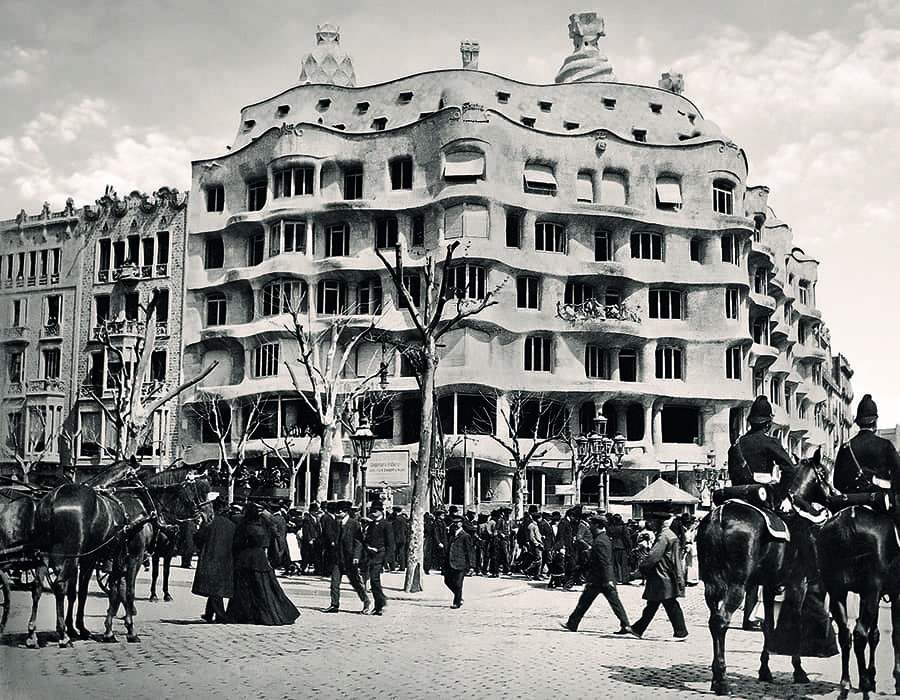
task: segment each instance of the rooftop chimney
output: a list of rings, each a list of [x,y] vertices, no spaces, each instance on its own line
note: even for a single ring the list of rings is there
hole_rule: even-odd
[[[480,48],[479,42],[470,40],[463,40],[460,45],[460,49],[462,60],[462,67],[465,69],[478,70],[478,64]]]

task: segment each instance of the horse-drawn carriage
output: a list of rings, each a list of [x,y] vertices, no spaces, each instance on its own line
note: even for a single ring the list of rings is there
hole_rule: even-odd
[[[23,574],[32,584],[33,609],[28,628],[27,646],[37,646],[35,623],[38,602],[46,580],[56,597],[58,644],[67,647],[71,637],[91,638],[84,624],[84,609],[90,577],[96,572],[110,599],[102,641],[116,641],[111,627],[119,606],[123,604],[128,641],[139,641],[133,622],[136,575],[162,529],[194,517],[200,512],[208,510],[208,481],[185,467],[177,467],[139,478],[134,461],[114,465],[84,484],[65,483],[49,490],[18,483],[0,491],[0,632],[4,629],[8,616],[12,583],[11,573],[27,569],[34,574]],[[65,598],[70,603],[64,618]],[[77,610],[72,613],[77,595]]]

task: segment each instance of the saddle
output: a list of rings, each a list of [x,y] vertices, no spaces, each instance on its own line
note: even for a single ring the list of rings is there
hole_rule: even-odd
[[[772,495],[771,490],[767,485],[751,484],[752,485],[732,486],[716,490],[713,494],[713,503],[718,506],[723,506],[729,503],[739,504],[752,509],[763,517],[769,533],[772,537],[786,541],[790,541],[790,533],[786,524],[774,511],[772,505]]]

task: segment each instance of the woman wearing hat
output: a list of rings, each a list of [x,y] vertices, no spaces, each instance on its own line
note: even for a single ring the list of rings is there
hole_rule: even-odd
[[[263,516],[259,504],[249,502],[244,510],[244,518],[235,530],[233,543],[234,561],[234,591],[226,611],[229,622],[268,625],[286,625],[294,622],[300,613],[284,592],[277,580],[266,553],[271,539],[271,531]]]

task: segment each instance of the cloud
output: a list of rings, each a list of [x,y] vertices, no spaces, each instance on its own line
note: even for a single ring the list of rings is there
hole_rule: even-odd
[[[84,98],[79,103],[72,105],[58,105],[59,115],[47,112],[43,112],[26,124],[24,128],[25,135],[33,140],[42,139],[57,139],[65,143],[70,143],[76,140],[85,129],[106,127],[108,123],[107,118],[110,107],[106,101],[100,98]]]
[[[19,46],[13,46],[0,51],[0,87],[20,87],[30,83],[34,74],[43,69],[43,63],[47,52],[44,50],[23,48]]]

